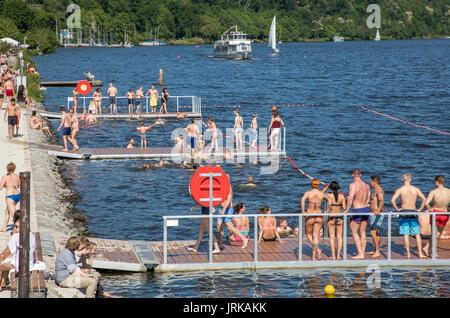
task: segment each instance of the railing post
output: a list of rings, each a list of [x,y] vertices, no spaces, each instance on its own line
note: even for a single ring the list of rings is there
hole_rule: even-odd
[[[345,213],[343,216],[343,232],[344,236],[343,241],[343,260],[346,260],[347,258],[347,216]]]
[[[299,227],[299,231],[298,229],[299,235],[298,233],[299,239],[299,253],[298,260],[301,261],[302,261],[302,252],[303,234],[303,218],[301,213],[299,216],[299,223],[298,221]]]
[[[283,141],[283,152],[286,153],[286,129],[287,128],[283,127],[283,136],[284,134]]]
[[[165,216],[163,216],[164,227],[163,236],[164,237],[163,244],[163,263],[164,265],[167,264],[167,220]]]
[[[86,102],[86,97],[83,96],[83,109],[85,110],[86,109],[86,105],[85,100]]]
[[[148,96],[145,97],[146,101],[146,113],[148,113],[148,103],[149,105],[148,100]]]
[[[435,260],[436,258],[437,245],[436,238],[436,213],[432,213],[431,218],[432,216],[432,224],[431,228],[432,232],[432,259]]]
[[[257,216],[254,216],[254,262],[257,263],[258,261],[258,220]]]
[[[388,260],[391,260],[391,224],[392,218],[391,214],[388,214]]]
[[[179,98],[177,95],[177,112],[179,112]]]

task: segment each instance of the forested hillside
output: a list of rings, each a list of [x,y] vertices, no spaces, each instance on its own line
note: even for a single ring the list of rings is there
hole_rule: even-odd
[[[365,12],[369,3],[377,3],[381,9],[381,34],[384,39],[401,39],[431,37],[441,37],[450,35],[450,6],[448,0],[386,0],[374,1],[352,0],[160,0],[73,0],[81,9],[81,22],[83,30],[95,30],[114,35],[117,41],[123,40],[125,29],[134,43],[148,39],[150,30],[155,30],[159,25],[159,39],[167,41],[181,39],[210,42],[218,38],[223,31],[236,24],[254,40],[266,40],[272,18],[277,14],[278,34],[283,42],[311,40],[329,40],[335,35],[342,35],[348,40],[365,40],[373,38],[376,31],[367,27],[366,20],[370,13]],[[73,1],[67,0],[0,0],[0,37],[8,36],[23,42],[23,37],[27,35],[27,43],[44,51],[51,51],[56,44],[55,27],[57,21],[59,28],[65,28],[68,15],[66,8]]]

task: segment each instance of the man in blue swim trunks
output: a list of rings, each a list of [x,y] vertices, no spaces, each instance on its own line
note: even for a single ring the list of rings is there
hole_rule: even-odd
[[[373,189],[373,192],[370,198],[370,211],[374,213],[369,216],[370,228],[370,233],[372,237],[375,248],[376,249],[372,252],[367,253],[374,258],[380,257],[380,231],[384,216],[380,214],[383,210],[384,200],[384,192],[380,184],[380,178],[377,174],[370,177],[370,185]]]
[[[68,151],[68,145],[67,140],[69,140],[72,144],[74,146],[74,150],[76,149],[75,144],[71,136],[71,118],[70,114],[69,114],[65,112],[65,108],[62,106],[60,107],[61,117],[61,122],[59,127],[57,131],[59,132],[63,127],[63,133],[64,151]]]
[[[226,217],[219,217],[217,221],[218,234],[219,238],[219,248],[223,250],[223,238],[224,234],[223,229],[223,225],[225,224],[229,231],[236,236],[240,238],[243,243],[242,248],[246,248],[248,243],[248,238],[244,237],[242,233],[238,230],[236,228],[233,223],[232,217],[234,212],[232,203],[233,195],[232,189],[230,184],[230,191],[228,196],[226,200],[221,204],[221,208],[218,213],[222,215],[226,215]]]
[[[352,213],[367,213],[367,215],[355,215],[350,218],[350,228],[358,253],[357,255],[352,257],[352,259],[365,259],[365,250],[367,242],[366,233],[367,222],[369,218],[370,210],[368,206],[370,197],[370,186],[361,180],[362,173],[359,169],[355,168],[352,172],[352,176],[355,181],[349,185],[349,195],[346,213],[349,211],[350,207],[353,207]],[[358,231],[360,232],[360,236],[358,235]]]
[[[194,158],[195,152],[196,139],[199,134],[200,134],[198,126],[195,124],[195,120],[193,118],[190,124],[184,129],[188,132],[188,142],[190,142],[191,154],[191,160],[195,159]]]

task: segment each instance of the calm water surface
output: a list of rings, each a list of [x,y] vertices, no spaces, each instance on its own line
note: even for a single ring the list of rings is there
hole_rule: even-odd
[[[449,179],[449,137],[365,112],[356,106],[362,105],[383,113],[438,130],[449,131],[449,59],[450,40],[424,40],[417,41],[348,42],[342,43],[288,43],[280,45],[281,54],[273,56],[265,45],[253,45],[255,59],[248,61],[230,61],[211,58],[212,46],[137,47],[126,49],[60,49],[55,54],[35,58],[43,81],[80,79],[83,72],[90,70],[105,84],[101,92],[106,95],[106,84],[112,81],[123,96],[129,88],[135,90],[142,84],[146,91],[158,78],[160,68],[164,68],[164,80],[171,95],[196,95],[202,98],[204,118],[213,116],[220,128],[233,127],[233,108],[212,106],[217,105],[239,105],[245,127],[249,127],[252,113],[259,113],[259,126],[268,127],[272,110],[268,105],[317,104],[321,106],[278,107],[287,128],[286,152],[305,172],[325,182],[337,180],[345,193],[352,181],[350,171],[356,167],[361,169],[365,182],[373,174],[380,175],[388,203],[397,187],[401,186],[401,174],[411,172],[415,184],[427,195],[434,186],[434,175],[443,174]],[[105,286],[115,293],[134,297],[315,297],[322,294],[323,286],[331,282],[339,286],[336,296],[403,297],[415,296],[434,297],[449,297],[449,275],[445,269],[404,268],[382,270],[382,285],[379,291],[367,288],[365,271],[333,271],[277,270],[251,272],[247,271],[124,275],[105,274]],[[93,236],[126,240],[163,240],[162,215],[187,215],[194,203],[188,192],[188,181],[192,172],[174,166],[141,170],[143,160],[117,161],[68,161],[65,165],[66,175],[82,198],[75,205],[88,216],[88,229]],[[248,213],[256,213],[259,206],[270,205],[274,213],[291,213],[299,210],[301,197],[309,188],[309,179],[303,176],[286,160],[282,160],[277,174],[261,175],[259,166],[226,164],[223,169],[230,174],[234,192],[234,201],[246,203]],[[82,126],[77,138],[81,147],[124,147],[130,137],[140,138],[135,130],[139,122],[135,120],[105,121],[96,125]],[[173,129],[187,126],[187,121],[167,121],[165,125],[150,131],[148,141],[151,146],[166,147],[173,144],[170,138]],[[50,88],[45,91],[47,109],[55,110],[71,96],[71,88]],[[185,221],[169,231],[169,239],[195,239],[198,223]],[[250,189],[239,186],[253,175],[258,186]],[[174,109],[174,100],[169,102],[169,112]],[[393,235],[398,235],[395,218]],[[292,218],[289,225],[296,226],[296,220]],[[53,121],[55,129],[60,122]]]

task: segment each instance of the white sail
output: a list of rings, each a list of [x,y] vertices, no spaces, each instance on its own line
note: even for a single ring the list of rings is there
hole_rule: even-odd
[[[269,33],[269,45],[272,49],[273,54],[274,53],[278,53],[279,51],[276,47],[276,16],[274,16]]]
[[[380,41],[380,35],[378,27],[377,30],[376,36],[374,40],[376,41]]]

